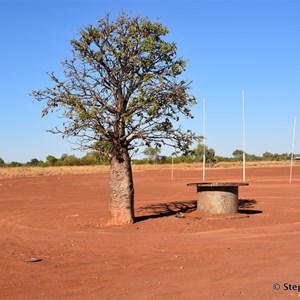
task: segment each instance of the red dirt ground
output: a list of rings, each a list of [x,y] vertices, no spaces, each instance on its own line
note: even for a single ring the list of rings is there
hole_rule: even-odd
[[[185,185],[190,182],[200,181],[202,175],[200,170],[175,171],[175,181],[170,180],[170,170],[136,172],[134,176],[136,195],[136,214],[138,221],[133,225],[107,227],[108,174],[61,176],[29,177],[0,180],[0,299],[231,299],[298,299],[300,279],[300,165],[294,167],[293,184],[288,184],[289,170],[286,166],[247,169],[247,179],[249,187],[240,187],[241,208],[250,218],[227,220],[204,220],[192,218],[185,212],[185,218],[176,218],[176,212],[183,210],[193,211],[195,207],[196,189]],[[241,181],[241,169],[212,169],[207,171],[207,181]],[[31,258],[42,258],[42,262],[24,262]],[[280,291],[273,291],[274,282],[281,285]]]

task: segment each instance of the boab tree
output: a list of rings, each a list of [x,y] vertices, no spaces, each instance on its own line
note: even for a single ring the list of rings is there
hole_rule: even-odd
[[[191,119],[190,106],[196,103],[195,97],[188,93],[190,82],[177,78],[185,70],[186,62],[182,59],[177,57],[176,45],[163,39],[168,33],[168,28],[157,22],[152,22],[147,18],[133,17],[123,13],[114,21],[107,15],[99,20],[96,26],[89,25],[81,30],[77,39],[71,40],[72,50],[72,57],[62,62],[64,73],[63,79],[59,79],[53,72],[48,74],[54,86],[31,92],[36,100],[47,103],[42,113],[43,117],[50,112],[57,111],[64,117],[65,121],[62,128],[56,127],[49,132],[62,134],[66,138],[75,137],[81,149],[92,149],[108,156],[111,164],[109,185],[110,191],[109,211],[110,215],[109,222],[113,224],[125,224],[134,222],[134,190],[130,156],[130,152],[143,144],[147,146],[153,145],[159,147],[164,144],[173,146],[180,150],[186,150],[196,136],[190,130],[183,131],[181,127],[176,125],[180,115]]]

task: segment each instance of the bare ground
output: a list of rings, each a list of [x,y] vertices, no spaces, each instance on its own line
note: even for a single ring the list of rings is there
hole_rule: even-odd
[[[247,179],[250,185],[240,188],[241,209],[249,218],[230,220],[205,220],[193,218],[191,213],[196,207],[196,193],[194,188],[185,186],[189,182],[201,181],[201,171],[197,169],[175,170],[175,180],[170,180],[170,170],[148,170],[134,172],[137,222],[133,225],[114,227],[107,227],[108,173],[6,178],[0,180],[0,299],[298,299],[300,280],[300,165],[294,165],[292,185],[288,184],[289,170],[288,166],[259,167],[247,169]],[[207,180],[216,181],[241,181],[241,169],[208,169]],[[281,285],[280,291],[274,291],[272,287],[275,282]],[[42,258],[41,262],[24,262],[31,258]],[[178,211],[183,211],[185,218],[175,218]]]

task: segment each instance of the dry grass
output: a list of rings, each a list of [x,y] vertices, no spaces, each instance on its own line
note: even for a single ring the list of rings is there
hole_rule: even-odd
[[[254,162],[246,162],[246,166],[247,168],[258,167],[265,167],[282,166],[286,166],[290,164],[290,161],[258,161]],[[217,164],[213,167],[220,168],[241,168],[242,166],[242,162],[222,162]]]
[[[43,176],[60,175],[83,174],[90,174],[109,173],[109,166],[63,166],[61,167],[22,167],[8,168],[6,167],[0,168],[0,179],[5,178],[23,177],[30,176]],[[171,164],[167,164],[163,165],[133,165],[133,172],[140,172],[148,170],[156,170],[171,169]],[[287,166],[289,163],[289,161],[274,161],[270,162],[247,162],[247,168],[252,167],[258,167]],[[174,165],[174,168],[178,170],[201,169],[203,165],[200,163],[183,163]],[[216,164],[211,168],[242,168],[242,162],[223,162]]]
[[[58,175],[81,174],[94,174],[101,173],[109,171],[109,166],[72,166],[50,167],[31,167],[26,166],[22,167],[15,167],[7,168],[9,167],[0,168],[0,178],[24,177],[27,176],[45,176]]]

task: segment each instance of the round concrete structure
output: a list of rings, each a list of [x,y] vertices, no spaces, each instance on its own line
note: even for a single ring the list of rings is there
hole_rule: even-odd
[[[198,198],[197,203],[197,208],[201,213],[206,214],[233,214],[238,213],[238,186],[247,186],[249,183],[223,182],[202,182],[200,183],[189,183],[188,186],[196,186]]]

